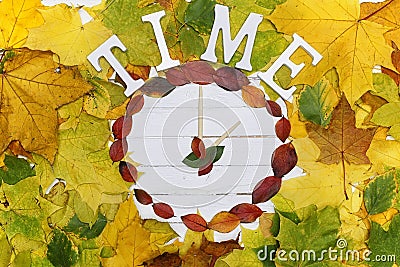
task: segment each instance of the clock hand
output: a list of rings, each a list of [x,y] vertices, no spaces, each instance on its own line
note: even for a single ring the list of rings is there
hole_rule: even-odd
[[[241,123],[239,120],[238,122],[237,122],[231,127],[221,136],[214,142],[213,146],[217,146],[233,132]]]
[[[198,107],[198,138],[201,139],[203,138],[203,93],[202,86],[200,86],[199,89]]]

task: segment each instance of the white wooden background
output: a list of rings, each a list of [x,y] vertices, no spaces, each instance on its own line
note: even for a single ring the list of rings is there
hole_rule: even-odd
[[[132,159],[140,163],[139,171],[144,172],[136,187],[144,189],[151,194],[154,200],[168,203],[173,207],[177,217],[168,220],[180,236],[184,236],[186,228],[181,222],[179,216],[200,211],[208,222],[218,211],[228,210],[238,203],[251,203],[251,192],[257,182],[272,173],[270,161],[273,150],[282,143],[275,137],[274,128],[276,120],[270,116],[264,108],[256,109],[248,107],[241,98],[241,92],[228,92],[215,85],[204,86],[204,135],[206,145],[210,145],[224,132],[239,120],[242,124],[226,139],[221,143],[226,147],[221,160],[216,163],[211,173],[201,177],[197,176],[197,169],[192,169],[181,163],[184,157],[190,153],[190,144],[193,137],[197,135],[197,113],[198,85],[189,85],[179,87],[166,97],[159,99],[146,97],[144,109],[138,114],[134,115],[133,130],[127,138]],[[102,0],[82,0],[78,1],[48,0],[42,0],[43,4],[52,5],[63,3],[77,6],[82,5],[91,6],[99,4]],[[160,220],[153,212],[151,206],[144,206],[137,203],[138,208],[142,218],[154,218]],[[216,240],[235,238],[239,229],[229,234],[216,234]],[[258,205],[265,211],[273,212],[273,206],[271,202]],[[302,175],[302,171],[296,167],[286,178]],[[87,22],[87,14],[82,13],[82,21]],[[254,228],[258,226],[256,222],[245,227]],[[284,107],[283,101],[279,101],[282,108]],[[381,2],[377,0],[370,2]]]

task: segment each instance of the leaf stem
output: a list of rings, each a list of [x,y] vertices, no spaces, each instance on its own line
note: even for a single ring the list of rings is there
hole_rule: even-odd
[[[347,201],[349,199],[347,194],[346,187],[346,173],[344,156],[344,152],[342,150],[341,155],[342,168],[343,172],[343,186],[344,194]]]
[[[214,142],[213,146],[217,146],[233,132],[241,123],[239,120],[238,122],[237,122],[230,128],[220,137]]]
[[[388,1],[385,5],[384,5],[375,11],[368,15],[363,18],[362,18],[357,21],[367,20],[371,17],[375,15],[379,12],[385,8],[393,2],[393,0]]]

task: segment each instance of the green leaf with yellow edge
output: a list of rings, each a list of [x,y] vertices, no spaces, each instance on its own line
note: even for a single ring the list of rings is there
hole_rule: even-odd
[[[53,236],[48,246],[47,257],[50,261],[55,267],[61,267],[72,266],[77,262],[78,256],[77,252],[73,248],[73,244],[68,238],[66,234],[60,230],[56,229],[53,232]]]
[[[395,263],[398,265],[400,264],[400,245],[398,241],[400,238],[400,215],[395,215],[389,227],[388,231],[385,231],[378,223],[372,222],[370,237],[368,241],[368,246],[372,253],[369,257],[372,260],[367,262],[370,266],[377,267],[385,266],[390,267]],[[385,256],[387,260],[385,261],[374,261],[378,255],[381,256]],[[388,257],[392,257],[389,261]]]
[[[88,64],[86,57],[112,35],[112,32],[108,29],[95,17],[87,23],[83,24],[79,12],[81,8],[72,8],[64,4],[59,4],[49,8],[39,10],[45,21],[45,23],[38,28],[30,29],[25,46],[33,50],[40,50],[44,51],[49,50],[53,52],[59,56],[59,63],[66,65],[75,65]],[[72,40],[67,47],[66,46],[66,40]]]
[[[0,26],[0,31],[2,34],[2,38],[0,38],[0,48],[5,49],[15,48],[19,48],[23,46],[25,42],[28,35],[28,29],[31,28],[40,26],[44,21],[42,17],[37,8],[43,7],[40,0],[34,0],[30,1],[22,0],[4,0],[0,2],[0,17],[2,18],[2,22]]]
[[[120,205],[114,221],[108,224],[105,228],[101,236],[104,248],[102,252],[103,255],[114,255],[111,257],[101,258],[103,266],[142,266],[143,262],[154,258],[158,254],[151,248],[150,241],[150,237],[151,233],[142,226],[140,217],[132,199],[132,196]],[[107,249],[109,252],[105,253]]]
[[[0,152],[4,151],[10,142],[14,140],[19,140],[26,151],[33,152],[42,155],[52,163],[58,148],[57,139],[57,133],[58,121],[56,109],[79,98],[86,93],[91,90],[91,86],[81,77],[79,72],[76,67],[67,68],[53,61],[54,54],[49,52],[33,51],[25,49],[20,49],[13,58],[5,63],[3,71],[8,75],[2,74],[2,78],[0,81],[0,88],[2,95],[0,106],[0,133],[5,137],[1,139],[0,146]],[[30,87],[30,91],[25,89]]]
[[[195,29],[198,33],[205,34],[210,34],[213,26],[214,20],[214,10],[216,2],[215,0],[195,0],[191,1],[186,10],[185,15],[185,23],[189,25]]]
[[[296,212],[304,215],[300,223],[297,224],[283,216],[280,216],[281,223],[279,235],[276,237],[280,244],[280,249],[287,251],[286,255],[284,257],[289,261],[282,261],[277,259],[278,263],[284,266],[303,266],[310,265],[317,262],[317,258],[321,257],[321,251],[329,248],[330,247],[335,247],[338,230],[340,226],[340,223],[338,210],[330,206],[327,206],[321,210],[317,210],[317,206],[313,205],[300,210],[296,210]],[[300,255],[299,260],[289,260],[288,252],[295,249]],[[302,252],[311,250],[314,251],[316,255],[311,254],[310,258],[306,257],[302,258],[301,256]],[[325,260],[328,260],[327,255],[325,255]]]
[[[369,214],[372,215],[384,212],[393,206],[395,197],[396,185],[395,177],[400,175],[399,171],[390,171],[386,173],[376,177],[369,183],[365,190],[364,195],[364,199],[366,208]]]
[[[326,78],[323,78],[313,86],[306,85],[304,89],[300,94],[299,100],[299,108],[304,118],[316,124],[326,127],[330,122],[332,112],[339,100],[334,88],[331,84]]]
[[[395,102],[399,101],[399,88],[391,77],[385,74],[381,73],[374,73],[373,76],[373,83],[374,87],[371,91],[373,94],[381,97],[385,99],[386,101],[391,102]]]
[[[0,184],[1,186],[2,181],[4,182],[10,185],[13,185],[28,177],[35,176],[35,171],[25,159],[14,157],[16,156],[11,156],[6,154],[4,159],[5,167],[4,169],[0,169],[0,177],[1,181],[0,179]]]
[[[79,123],[75,130],[71,129],[63,130],[59,131],[59,150],[54,165],[54,174],[67,182],[67,190],[71,189],[75,189],[81,197],[83,202],[87,204],[92,211],[94,216],[96,216],[98,206],[102,203],[102,196],[106,194],[119,194],[127,191],[127,186],[121,178],[116,164],[113,164],[109,156],[109,150],[107,146],[108,139],[110,135],[109,125],[107,120],[101,119],[82,113],[79,118]],[[89,222],[86,220],[81,220],[85,222]]]

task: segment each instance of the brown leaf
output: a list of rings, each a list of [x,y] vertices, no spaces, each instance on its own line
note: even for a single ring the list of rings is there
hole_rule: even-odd
[[[242,89],[242,87],[247,85],[250,83],[247,77],[240,71],[234,68],[225,66],[220,68],[216,71],[216,73],[213,78],[214,78],[215,83],[224,89],[230,91],[237,91]]]
[[[260,89],[254,86],[249,85],[247,86],[243,86],[242,89],[242,97],[245,102],[251,107],[257,108],[266,107],[266,101],[264,92]]]
[[[204,252],[198,248],[196,248],[195,244],[192,244],[192,246],[187,252],[184,256],[181,257],[183,262],[182,266],[186,267],[210,267],[210,263],[212,256]]]
[[[219,242],[214,242],[208,241],[204,235],[203,236],[202,245],[201,243],[200,250],[201,250],[208,254],[213,256],[214,258],[218,258],[230,253],[235,249],[243,250],[244,248],[239,245],[238,240],[230,240]]]
[[[175,86],[169,83],[165,78],[159,77],[155,77],[151,78],[141,87],[138,89],[146,95],[151,97],[158,98],[164,97],[170,93],[175,89]]]
[[[232,208],[229,212],[239,217],[241,223],[251,223],[253,222],[263,214],[262,210],[258,207],[255,205],[247,203],[241,203],[243,204],[239,204]]]
[[[229,212],[222,211],[222,212],[217,213],[208,224],[208,228],[217,231],[217,232],[226,233],[233,231],[240,223],[240,219],[237,215],[229,213]]]
[[[392,70],[387,68],[383,66],[381,68],[382,73],[389,75],[395,82],[399,87],[400,81],[400,74],[398,73],[397,72],[400,72],[400,51],[395,43],[392,40],[392,46],[394,49],[394,50],[391,55],[392,62],[397,71]]]
[[[345,161],[356,164],[367,164],[371,162],[366,155],[374,134],[375,129],[359,129],[355,127],[355,114],[344,96],[343,96],[337,107],[333,110],[331,121],[328,130],[318,125],[312,124],[308,124],[306,127],[310,137],[317,145],[320,149],[320,155],[318,161],[327,164],[336,164]]]
[[[138,202],[144,205],[148,205],[153,203],[153,200],[151,196],[145,191],[141,189],[134,189],[135,198],[136,198]]]
[[[8,149],[16,156],[20,155],[29,158],[31,160],[33,160],[32,154],[26,151],[25,150],[19,141],[14,140],[8,145]]]
[[[182,263],[182,261],[180,257],[179,258],[179,253],[172,253],[164,252],[163,254],[158,256],[150,261],[145,262],[143,265],[145,267],[167,267],[165,266],[172,267],[180,267]]]
[[[201,158],[199,159],[204,159],[206,156],[206,149],[204,143],[200,138],[196,137],[194,137],[192,141],[191,146],[192,151],[196,157]]]
[[[272,198],[275,195],[279,192],[281,186],[282,180],[281,178],[273,176],[269,176],[258,182],[254,189],[252,193],[252,203],[255,204],[265,202]]]
[[[283,142],[289,137],[291,129],[291,125],[289,120],[284,117],[282,117],[275,125],[275,131],[278,138]]]
[[[292,143],[288,143],[280,146],[273,152],[271,162],[272,168],[275,176],[280,178],[284,176],[284,175],[288,173],[296,166],[298,159],[295,149]]]
[[[166,78],[170,84],[177,86],[182,86],[190,83],[190,81],[183,72],[181,67],[175,67],[166,71]]]
[[[138,176],[138,172],[135,166],[128,162],[122,161],[120,161],[119,166],[119,171],[122,178],[127,182],[132,182],[130,183],[136,182]]]
[[[126,154],[128,145],[127,144],[126,139],[118,139],[111,145],[109,153],[111,159],[115,162],[122,160]]]
[[[282,115],[282,111],[280,105],[275,102],[270,100],[266,100],[266,108],[269,114],[275,117],[281,117]]]
[[[202,176],[207,174],[211,172],[213,168],[213,162],[211,162],[209,163],[204,166],[199,168],[198,172],[198,176]]]
[[[168,204],[164,203],[154,203],[153,205],[153,209],[156,215],[162,218],[167,219],[171,218],[174,216],[174,212],[173,210]]]
[[[142,94],[132,97],[132,98],[129,102],[129,103],[126,109],[126,114],[127,116],[131,116],[141,111],[144,105],[144,98]]]
[[[214,78],[213,77],[216,73],[213,67],[208,63],[204,61],[193,61],[183,65],[181,68],[187,79],[193,83],[199,84],[202,85],[210,84],[214,82]]]
[[[122,139],[126,137],[130,132],[132,128],[132,117],[130,116],[121,116],[121,117],[117,119],[114,123],[112,127],[112,131],[115,139]]]
[[[150,66],[144,66],[132,65],[128,63],[126,69],[130,76],[135,80],[143,79],[145,81],[149,79],[149,76],[151,68]]]
[[[187,228],[193,231],[198,232],[203,232],[207,230],[207,223],[204,218],[197,214],[187,214],[189,215],[181,216],[182,223],[183,222]]]

